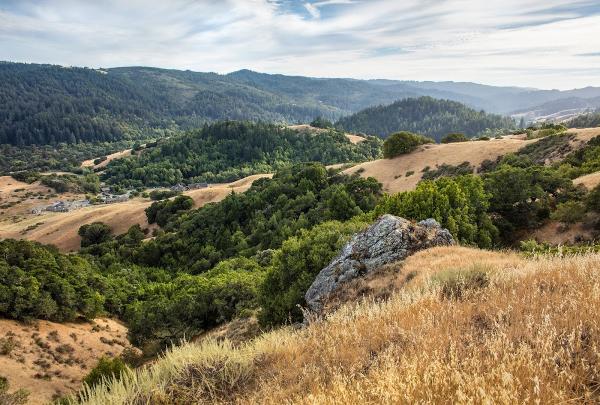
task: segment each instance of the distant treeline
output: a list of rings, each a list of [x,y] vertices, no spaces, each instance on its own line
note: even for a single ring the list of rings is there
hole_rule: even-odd
[[[510,129],[515,127],[515,122],[510,118],[475,110],[455,101],[434,99],[430,97],[400,99],[391,105],[372,107],[339,120],[336,126],[347,131],[385,137],[399,131],[407,131],[427,135],[439,142],[442,137],[450,133],[462,133],[471,137],[484,133],[488,130]]]
[[[600,109],[598,111],[591,113],[581,115],[574,118],[568,121],[566,125],[571,128],[583,128],[600,127]]]
[[[333,130],[317,133],[304,133],[272,124],[228,121],[205,126],[201,129],[160,142],[157,147],[143,152],[139,156],[111,161],[103,177],[109,183],[130,187],[153,186],[166,186],[179,183],[208,182],[226,182],[257,173],[269,173],[292,163],[307,162],[320,162],[326,164],[367,161],[380,157],[382,141],[372,136],[357,144],[352,144],[343,133]]]

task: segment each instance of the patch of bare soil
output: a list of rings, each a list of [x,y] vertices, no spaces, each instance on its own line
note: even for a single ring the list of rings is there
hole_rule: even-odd
[[[30,392],[28,404],[46,404],[54,398],[81,389],[82,380],[96,364],[102,356],[118,356],[129,344],[126,337],[127,328],[113,319],[98,319],[93,322],[60,324],[46,321],[37,321],[30,325],[17,322],[12,320],[0,319],[0,376],[7,377],[12,391],[23,388]]]
[[[580,184],[584,185],[587,189],[592,189],[599,185],[600,183],[600,172],[597,172],[579,177],[573,180],[573,183],[577,185]]]
[[[107,159],[103,161],[98,164],[94,164],[94,160],[97,158],[87,160],[82,162],[81,167],[83,168],[88,167],[86,168],[98,169],[106,167],[112,160],[118,159],[131,156],[132,149],[125,149],[127,150],[120,151],[106,156]]]
[[[540,243],[547,243],[553,245],[570,245],[594,240],[594,230],[580,222],[574,224],[568,225],[555,221],[548,221],[548,222],[538,229],[537,229],[528,236],[528,239],[533,239]]]

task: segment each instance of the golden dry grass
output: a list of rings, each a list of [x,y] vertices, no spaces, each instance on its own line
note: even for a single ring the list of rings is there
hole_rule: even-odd
[[[103,161],[96,165],[94,162],[95,158],[83,161],[81,164],[82,169],[86,167],[89,168],[98,169],[106,167],[112,160],[119,159],[132,156],[131,153],[132,149],[127,149],[125,150],[116,152],[112,154],[106,155],[107,159]]]
[[[410,190],[414,189],[422,177],[423,169],[427,167],[432,169],[441,164],[457,165],[467,161],[477,169],[485,159],[494,160],[500,156],[517,151],[528,144],[536,142],[539,140],[526,140],[521,136],[507,136],[500,139],[493,139],[489,141],[481,141],[445,144],[434,144],[421,146],[417,151],[391,159],[382,159],[359,164],[344,171],[346,173],[354,173],[361,169],[361,177],[373,177],[382,183],[385,191],[391,193]],[[573,148],[579,147],[593,137],[600,134],[600,128],[588,128],[568,131],[577,134],[572,143]],[[408,172],[414,173],[406,177]]]
[[[17,344],[8,354],[0,355],[0,375],[7,378],[13,390],[24,388],[30,392],[27,404],[47,404],[55,394],[65,395],[80,388],[82,379],[94,367],[101,356],[116,356],[129,344],[127,340],[127,329],[120,323],[110,319],[98,319],[93,323],[68,323],[64,324],[42,321],[29,325],[10,320],[0,319],[0,338],[10,339]],[[73,352],[61,351],[61,345]]]
[[[8,198],[18,189],[22,189],[26,192],[40,192],[47,191],[48,187],[43,186],[36,182],[32,184],[21,182],[16,180],[10,176],[0,176],[0,198]]]
[[[509,138],[480,141],[445,144],[432,144],[422,146],[414,152],[391,159],[383,159],[362,163],[344,171],[346,173],[354,173],[362,168],[361,177],[373,177],[383,184],[383,188],[387,192],[392,193],[414,189],[421,179],[423,171],[426,167],[433,169],[438,165],[444,164],[457,165],[467,161],[476,168],[486,159],[495,160],[498,156],[517,151],[525,145],[534,141]],[[406,176],[411,170],[413,174]]]
[[[417,254],[402,270],[426,268],[420,280],[383,302],[367,302],[345,306],[323,321],[313,323],[301,330],[285,328],[267,334],[241,347],[211,341],[175,348],[150,368],[140,370],[132,377],[88,393],[86,404],[255,403],[333,404],[430,403],[597,403],[600,399],[600,318],[597,311],[600,306],[600,255],[531,259],[457,247],[434,249]],[[440,281],[469,271],[488,274],[489,283],[467,290],[459,298],[448,298]]]
[[[5,238],[25,239],[54,245],[64,252],[70,252],[80,248],[80,238],[77,233],[80,226],[94,222],[103,222],[110,226],[114,234],[120,234],[125,232],[133,225],[138,224],[144,228],[150,228],[144,210],[153,202],[146,199],[136,198],[125,202],[106,205],[95,205],[65,213],[45,212],[40,215],[34,215],[27,212],[24,208],[32,208],[32,204],[23,203],[13,208],[19,210],[18,221],[13,221],[12,217],[14,213],[7,214],[0,218],[0,239]],[[194,207],[198,208],[210,202],[220,201],[232,192],[245,192],[257,178],[272,177],[271,173],[254,175],[229,183],[212,185],[208,188],[192,190],[183,192],[194,200]],[[35,200],[35,205],[47,205],[56,199],[50,200]],[[42,224],[34,228],[24,233],[24,231],[36,224]],[[16,187],[11,183],[9,187]],[[59,198],[65,198],[64,194]]]
[[[600,184],[600,172],[596,172],[590,174],[579,177],[573,180],[573,183],[577,185],[580,184],[584,185],[587,189],[592,189]]]
[[[582,222],[578,222],[574,224],[568,224],[568,227],[565,229],[566,224],[559,222],[560,221],[549,220],[542,226],[524,235],[523,239],[531,239],[535,240],[539,243],[547,243],[555,246],[560,245],[571,245],[581,243],[582,240],[586,241],[590,241],[594,240],[594,230],[587,226]]]

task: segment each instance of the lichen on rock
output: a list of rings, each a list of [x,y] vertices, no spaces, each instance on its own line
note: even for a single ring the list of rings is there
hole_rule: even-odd
[[[402,260],[420,250],[436,246],[450,245],[454,244],[454,240],[448,229],[443,229],[437,221],[430,218],[417,223],[412,222],[406,219],[387,214],[381,217],[364,231],[355,235],[343,248],[341,253],[326,267],[320,272],[306,293],[305,298],[309,311],[319,314],[328,295],[339,288],[345,283],[351,280],[364,275],[386,264]]]

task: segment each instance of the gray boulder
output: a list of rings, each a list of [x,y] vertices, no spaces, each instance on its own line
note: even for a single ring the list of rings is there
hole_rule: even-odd
[[[387,214],[380,217],[377,221],[364,231],[355,235],[343,248],[341,254],[319,273],[305,295],[305,299],[309,309],[314,313],[320,313],[327,296],[347,282],[353,279],[364,275],[386,264],[404,259],[417,251],[431,247],[455,244],[453,238],[448,230],[442,228],[438,222],[433,219],[426,219],[416,224],[406,219]]]

